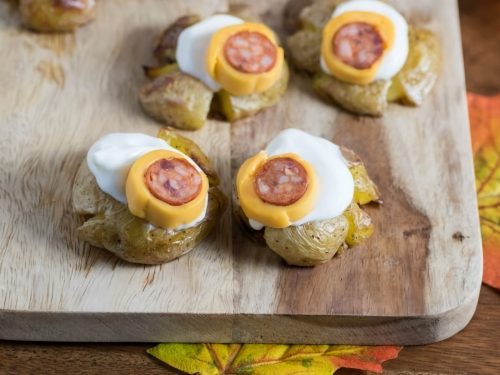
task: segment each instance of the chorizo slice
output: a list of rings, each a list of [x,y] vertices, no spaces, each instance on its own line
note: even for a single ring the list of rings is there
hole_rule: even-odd
[[[342,61],[346,64],[358,69],[366,69],[371,67],[382,55],[384,50],[383,39],[375,27],[367,23],[361,22],[353,22],[342,26],[335,34],[332,40],[333,53]]]
[[[195,167],[185,159],[181,158],[169,158],[158,160],[149,166],[145,174],[145,183],[152,195],[166,203],[174,206],[178,206],[189,202],[198,196],[202,187],[202,177]]]
[[[224,45],[224,55],[229,64],[235,69],[244,73],[257,74],[269,71],[274,67],[277,59],[277,47],[264,35],[258,32],[250,31],[241,31],[228,38]]]
[[[306,169],[300,163],[294,159],[289,157],[276,157],[265,162],[257,171],[254,183],[255,190],[260,199],[267,203],[280,206],[287,206],[296,202],[305,194],[308,186],[308,177]]]

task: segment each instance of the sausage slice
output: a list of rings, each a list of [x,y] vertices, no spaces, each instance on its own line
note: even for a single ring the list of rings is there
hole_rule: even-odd
[[[145,174],[145,183],[151,193],[157,198],[173,206],[178,206],[189,202],[199,195],[202,187],[202,179],[200,173],[186,160],[182,158],[169,158],[158,160],[149,166]]]
[[[224,55],[226,59],[233,68],[241,72],[255,74],[267,72],[272,69],[276,62],[277,56],[277,48],[267,37],[260,33],[251,31],[241,31],[228,38],[224,45]]]
[[[362,22],[354,22],[342,26],[335,34],[332,40],[333,53],[341,59],[345,63],[357,69],[366,69],[371,67],[382,55],[384,49],[382,38],[378,32],[372,25]]]
[[[258,169],[254,183],[254,187],[257,194],[264,202],[275,205],[282,206],[287,206],[296,202],[305,194],[308,184],[308,177],[307,172],[303,166],[296,160],[288,157],[277,157],[267,161]]]

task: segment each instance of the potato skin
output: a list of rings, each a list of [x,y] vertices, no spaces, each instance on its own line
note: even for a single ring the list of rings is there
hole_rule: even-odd
[[[207,176],[210,186],[219,186],[219,177],[211,162],[201,149],[194,141],[175,132],[169,128],[161,128],[159,131],[157,136],[167,142],[171,146],[188,156],[200,167]]]
[[[205,124],[212,100],[213,94],[202,82],[190,76],[179,71],[174,71],[169,73],[162,75],[147,83],[140,89],[139,98],[141,104],[145,112],[162,123],[186,130],[196,130],[200,128]]]
[[[318,72],[313,78],[313,87],[318,94],[324,98],[338,104],[345,109],[356,114],[376,116],[382,116],[386,109],[388,104],[387,99],[387,94],[392,81],[386,80],[378,80],[366,85],[360,85],[343,82],[332,76],[322,72]]]
[[[305,7],[300,11],[298,16],[300,28],[313,31],[317,31],[321,32],[323,28],[329,20],[336,6],[345,1],[343,0],[313,0],[311,4]]]
[[[312,222],[297,226],[290,226],[286,228],[278,229],[266,227],[264,231],[264,237],[268,247],[282,257],[289,265],[304,266],[312,266],[324,263],[331,259],[344,243],[348,232],[349,224],[347,219],[342,215],[335,218],[327,220]]]
[[[369,176],[366,168],[360,157],[352,150],[341,146],[341,153],[348,163],[348,167],[353,177],[355,189],[354,193],[353,202],[354,202],[360,205],[364,205],[373,202],[381,204],[383,203],[377,186]]]
[[[73,187],[73,205],[76,212],[86,219],[78,230],[79,238],[94,246],[107,249],[122,259],[132,263],[149,264],[159,264],[171,261],[190,251],[200,243],[212,230],[221,214],[226,209],[227,201],[225,197],[216,185],[211,185],[209,190],[207,214],[204,220],[194,227],[179,231],[171,231],[155,227],[145,220],[132,215],[126,206],[100,190],[84,159],[79,169]],[[191,152],[196,154],[199,149]],[[190,148],[189,144],[185,147]]]
[[[287,43],[288,47],[287,51],[291,61],[296,68],[312,74],[321,71],[320,65],[321,45],[321,34],[320,32],[303,29],[305,30],[300,30],[287,38]]]
[[[69,32],[92,21],[95,17],[95,0],[20,0],[19,7],[22,21],[25,26],[31,29],[42,32]]]
[[[281,77],[274,85],[264,92],[240,96],[234,96],[230,94],[225,90],[221,90],[215,94],[216,110],[225,116],[230,121],[235,121],[252,115],[268,107],[275,105],[284,94],[288,85],[289,75],[289,68],[285,61],[283,67],[283,71]]]
[[[183,30],[192,25],[200,21],[201,17],[195,14],[186,15],[179,18],[166,28],[158,38],[157,43],[154,49],[154,54],[159,63],[164,64],[176,62],[176,50],[178,37]]]
[[[407,105],[418,106],[422,104],[425,97],[432,89],[438,77],[442,59],[440,47],[436,35],[426,29],[410,29],[410,50],[408,58],[402,69],[392,80],[392,85],[387,96],[389,101],[397,101]]]

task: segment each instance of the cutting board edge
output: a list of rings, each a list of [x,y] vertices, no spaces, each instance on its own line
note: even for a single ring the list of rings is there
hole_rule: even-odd
[[[13,311],[0,310],[0,339],[22,341],[111,342],[179,342],[262,343],[331,344],[386,345],[417,345],[428,344],[444,340],[461,331],[471,320],[476,308],[479,296],[479,289],[477,294],[462,305],[441,314],[410,317],[359,316],[273,315],[239,314],[235,315],[225,314],[115,313],[68,313]],[[127,331],[123,333],[123,327],[127,327]]]

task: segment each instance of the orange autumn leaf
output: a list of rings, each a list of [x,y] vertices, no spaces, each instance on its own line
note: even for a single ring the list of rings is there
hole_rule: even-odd
[[[468,98],[472,141],[476,179],[477,192],[483,244],[483,255],[484,261],[483,282],[500,289],[500,95],[487,97],[469,93]]]
[[[150,354],[171,366],[189,374],[213,375],[236,374],[268,375],[279,374],[299,374],[330,375],[341,367],[372,371],[378,373],[382,372],[382,363],[387,360],[396,358],[401,348],[392,346],[377,346],[319,345],[246,344],[186,344],[168,343],[158,345],[148,350]]]

